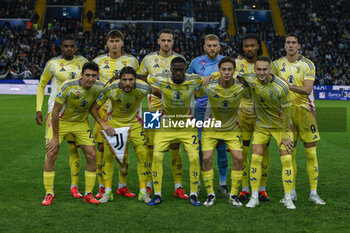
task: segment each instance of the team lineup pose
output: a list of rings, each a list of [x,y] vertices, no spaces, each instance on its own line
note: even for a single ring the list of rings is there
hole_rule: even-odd
[[[130,141],[133,145],[135,149],[138,163],[137,162],[137,167],[139,179],[140,190],[138,198],[146,202],[151,201],[146,191],[147,176],[149,171],[148,166],[143,166],[150,163],[152,161],[147,161],[147,148],[146,137],[138,116],[138,112],[140,108],[140,104],[143,98],[149,94],[154,93],[151,86],[142,80],[136,80],[136,71],[131,67],[124,67],[120,72],[120,79],[106,86],[94,104],[91,109],[91,113],[96,120],[110,137],[116,134],[114,128],[131,127],[131,134]],[[113,199],[113,194],[111,190],[111,186],[106,186],[111,183],[112,178],[110,173],[105,176],[106,187],[106,191],[100,200],[101,203],[105,203]],[[111,100],[111,107],[113,110],[106,123],[99,114],[98,109],[105,104],[108,99]],[[110,149],[106,145],[104,148],[104,157],[112,157]]]
[[[223,56],[219,54],[221,48],[219,43],[219,39],[215,34],[210,34],[205,36],[204,41],[204,49],[206,54],[193,59],[187,71],[188,75],[194,73],[203,76],[208,76],[213,73],[218,71],[218,63]],[[219,181],[220,181],[218,189],[221,194],[225,197],[229,198],[229,195],[226,184],[226,178],[228,166],[228,159],[226,151],[226,145],[223,141],[219,141],[216,148],[217,152],[217,161],[219,173]],[[208,99],[208,95],[202,96],[204,97],[196,98],[195,111],[195,119],[204,121],[204,116],[207,105]],[[200,145],[199,157],[200,159],[200,164],[202,167],[202,150],[201,141],[202,129],[198,127],[198,137]]]
[[[303,142],[307,163],[307,170],[310,186],[309,201],[319,205],[326,205],[317,192],[318,177],[319,173],[316,148],[319,137],[312,92],[315,75],[315,65],[299,53],[301,45],[297,34],[287,34],[285,42],[286,56],[272,62],[268,57],[260,56],[262,52],[260,38],[251,34],[243,38],[240,47],[243,60],[220,56],[219,38],[211,33],[204,38],[205,54],[194,59],[188,69],[186,59],[172,51],[174,40],[172,30],[164,29],[158,35],[159,51],[146,56],[139,67],[136,57],[123,53],[124,35],[117,30],[109,31],[106,39],[109,52],[100,56],[89,62],[81,56],[74,56],[77,49],[75,39],[69,35],[61,40],[62,55],[48,61],[39,82],[36,105],[36,123],[42,125],[42,104],[46,85],[52,79],[52,90],[48,105],[48,113],[46,121],[46,156],[43,175],[46,194],[41,205],[51,205],[55,196],[54,191],[55,164],[62,139],[69,142],[71,174],[71,195],[93,204],[105,203],[113,200],[112,183],[114,169],[112,152],[102,139],[102,129],[110,136],[116,135],[115,128],[130,127],[130,141],[135,148],[139,183],[138,199],[151,206],[162,203],[163,157],[170,149],[175,187],[174,196],[188,200],[193,205],[199,207],[200,173],[207,192],[206,207],[214,205],[216,201],[214,186],[214,171],[212,163],[215,147],[218,155],[217,161],[220,175],[218,191],[229,200],[230,205],[241,207],[243,201],[249,200],[245,207],[254,208],[262,201],[270,201],[265,189],[270,165],[268,148],[272,135],[278,144],[281,159],[284,196],[280,201],[288,209],[295,209],[296,193],[296,149],[298,137]],[[149,95],[149,110],[161,119],[161,129],[143,130],[142,120],[139,116],[142,100]],[[127,186],[129,163],[128,159],[123,167],[119,166],[119,181],[117,194],[129,197],[136,197]],[[186,195],[182,185],[183,164],[179,148],[182,143],[189,159],[190,194]],[[78,192],[78,184],[80,165],[78,146],[83,150],[86,160],[84,196]],[[226,150],[232,154],[231,188],[229,193],[226,184],[228,161]],[[197,126],[197,121],[220,121],[220,126]],[[95,118],[94,137],[88,122],[89,112]],[[100,187],[95,199],[92,194],[97,174]],[[251,165],[249,170],[248,157],[250,141],[252,145]],[[152,184],[154,195],[151,200]],[[195,106],[195,115],[191,109]],[[242,184],[242,193],[238,191]],[[248,185],[250,179],[251,193]]]
[[[84,57],[75,55],[77,48],[76,44],[77,42],[73,36],[65,36],[61,41],[60,47],[62,52],[60,56],[51,59],[47,62],[39,82],[36,100],[36,123],[41,126],[43,122],[42,109],[42,105],[45,92],[45,88],[51,79],[51,90],[50,97],[48,101],[48,112],[46,118],[46,128],[45,132],[46,144],[53,137],[52,126],[52,111],[55,101],[56,94],[64,81],[74,79],[79,79],[81,76],[81,68],[87,61]],[[67,134],[65,138],[68,142],[68,147],[70,155],[71,185],[70,190],[71,188],[70,194],[75,198],[82,198],[82,196],[78,190],[78,185],[80,169],[80,158],[78,150],[75,143],[75,139],[71,134]]]
[[[242,76],[249,87],[254,100],[256,116],[257,116],[253,134],[252,151],[252,157],[250,169],[250,181],[252,189],[252,194],[246,207],[253,208],[260,204],[258,194],[262,171],[262,163],[264,150],[267,146],[267,144],[273,136],[279,146],[282,165],[282,180],[285,194],[284,203],[287,209],[295,209],[291,196],[292,185],[294,181],[292,161],[293,141],[293,136],[290,129],[291,113],[290,96],[288,86],[283,80],[271,74],[271,60],[267,57],[259,56],[255,63],[255,73],[245,74]]]
[[[137,74],[147,77],[147,75],[155,75],[159,73],[170,73],[170,64],[172,60],[176,57],[182,57],[181,55],[176,53],[171,50],[174,44],[173,34],[172,30],[168,29],[164,29],[159,32],[158,37],[158,43],[160,47],[159,51],[152,53],[148,55],[143,59],[139,68]],[[187,199],[188,197],[182,187],[182,178],[183,168],[182,159],[180,151],[180,143],[175,143],[170,146],[171,158],[172,162],[171,163],[175,186],[175,190],[174,195],[178,197],[183,199]],[[152,161],[154,145],[154,138],[155,130],[151,129],[147,129],[146,132],[148,148],[148,160]],[[149,95],[149,100],[148,105],[149,111],[156,111],[162,109],[162,104],[161,99],[153,95]],[[148,177],[147,189],[150,195],[152,193],[151,189],[152,185],[152,177],[151,173]]]
[[[309,199],[310,201],[323,206],[326,202],[318,196],[317,191],[318,176],[319,172],[316,149],[317,141],[320,140],[320,136],[318,132],[317,122],[315,116],[315,107],[313,101],[314,99],[312,90],[315,77],[315,66],[310,60],[299,54],[299,52],[301,45],[298,37],[294,34],[287,34],[285,44],[286,56],[279,59],[273,62],[274,73],[285,80],[288,84],[290,91],[291,98],[293,131],[294,135],[294,148],[296,148],[298,137],[304,144],[304,149],[307,160],[307,173],[309,178],[310,188],[310,194]],[[294,149],[292,159],[293,157],[294,179],[295,180],[297,171],[296,162],[296,149]],[[297,197],[295,189],[295,183],[294,181],[292,191],[292,197],[293,201],[297,201]]]
[[[71,134],[75,137],[77,145],[81,147],[84,153],[86,159],[85,182],[85,190],[84,201],[94,204],[100,204],[91,193],[94,187],[96,178],[96,155],[94,139],[90,128],[88,118],[89,110],[95,100],[101,93],[103,85],[99,80],[97,83],[99,67],[95,62],[86,62],[82,68],[81,79],[69,80],[63,83],[55,99],[55,103],[52,112],[52,121],[53,135],[46,144],[47,154],[44,166],[44,184],[46,192],[45,198],[42,205],[51,205],[54,197],[53,187],[55,174],[55,163],[61,142],[66,135]]]
[[[109,50],[109,53],[98,56],[93,60],[100,66],[100,80],[105,84],[113,77],[118,75],[120,71],[123,67],[129,66],[136,70],[139,65],[137,60],[133,55],[126,54],[121,50],[124,45],[124,36],[119,30],[112,30],[106,35],[107,46]],[[105,187],[108,191],[112,191],[112,182],[114,170],[112,154],[108,153],[104,154],[104,145],[102,136],[100,132],[103,128],[99,124],[95,122],[94,128],[95,140],[97,144],[97,172],[99,183],[99,191],[95,198],[102,198],[103,193],[105,192]],[[119,166],[119,182],[118,184],[117,195],[123,195],[127,197],[135,197],[136,195],[130,191],[126,184],[127,182],[129,160],[127,159],[124,167]],[[106,103],[100,108],[99,113],[102,119],[106,121],[108,108],[110,102],[106,100]],[[113,198],[112,194],[109,195]]]
[[[242,205],[237,196],[239,188],[241,184],[243,166],[242,162],[243,158],[243,147],[240,129],[237,122],[237,114],[243,93],[243,89],[242,85],[233,79],[233,75],[235,68],[235,61],[229,57],[225,57],[220,60],[218,64],[221,77],[210,82],[208,86],[202,86],[196,94],[198,96],[208,95],[210,107],[208,107],[207,112],[211,119],[212,118],[221,121],[221,128],[216,129],[210,128],[203,128],[202,137],[203,162],[202,167],[202,174],[205,186],[207,190],[208,196],[207,200],[204,203],[205,206],[211,206],[216,202],[215,193],[213,188],[214,172],[212,165],[212,159],[214,150],[217,144],[221,140],[223,139],[231,153],[234,162],[231,174],[231,183],[232,181],[229,203],[237,207],[241,207]]]
[[[256,116],[254,109],[252,97],[243,96],[241,100],[240,111],[238,114],[238,121],[241,129],[243,144],[243,167],[242,188],[242,192],[238,195],[241,202],[248,200],[250,195],[248,174],[249,176],[249,162],[248,158],[249,148],[255,126]],[[262,55],[262,46],[259,37],[253,34],[247,34],[242,40],[240,46],[240,52],[243,56],[243,59],[236,59],[236,66],[235,75],[241,76],[241,75],[250,73],[254,73],[254,66],[258,56]],[[270,164],[268,147],[265,147],[262,165],[262,175],[260,183],[259,192],[259,201],[270,201],[266,191],[265,187],[267,182],[269,172]]]

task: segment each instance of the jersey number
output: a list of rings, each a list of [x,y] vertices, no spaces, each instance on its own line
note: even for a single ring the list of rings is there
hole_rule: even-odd
[[[92,135],[91,130],[87,130],[87,133],[89,133],[89,138],[93,138]]]
[[[316,132],[316,128],[314,124],[313,123],[310,127],[312,133],[315,133]]]
[[[198,144],[196,140],[197,140],[197,137],[194,135],[192,135],[192,138],[194,138],[193,143],[194,144]]]

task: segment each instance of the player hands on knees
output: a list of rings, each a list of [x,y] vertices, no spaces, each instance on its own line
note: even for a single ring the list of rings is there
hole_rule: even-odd
[[[78,80],[69,80],[64,82],[55,98],[55,102],[52,113],[52,121],[53,135],[46,145],[47,155],[44,165],[44,186],[46,191],[46,195],[42,205],[51,205],[54,197],[53,191],[53,187],[55,175],[55,165],[60,145],[65,136],[72,134],[76,139],[77,144],[82,148],[86,159],[85,180],[85,189],[84,202],[88,202],[94,204],[100,204],[91,193],[95,184],[96,176],[96,155],[95,146],[89,125],[87,119],[90,107],[101,93],[103,86],[102,82],[97,82],[99,68],[97,64],[93,62],[88,62],[83,65],[81,75],[82,78]],[[63,106],[65,106],[64,114],[60,115]]]

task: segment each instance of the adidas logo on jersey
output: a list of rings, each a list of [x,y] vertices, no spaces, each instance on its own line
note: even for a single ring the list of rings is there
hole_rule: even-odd
[[[318,138],[316,134],[313,138],[313,140],[317,139]]]
[[[279,71],[284,72],[286,71],[285,68],[283,68]]]
[[[63,67],[59,72],[65,72],[66,71]]]
[[[159,68],[159,65],[157,64],[152,67],[156,68]]]
[[[104,69],[110,69],[109,65],[107,65],[102,68]]]

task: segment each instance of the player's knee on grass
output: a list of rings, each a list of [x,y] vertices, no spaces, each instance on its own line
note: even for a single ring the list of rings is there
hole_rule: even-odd
[[[211,169],[212,169],[212,165],[213,151],[203,151],[202,166],[203,171],[207,171]]]
[[[307,148],[316,147],[317,145],[317,141],[313,142],[304,143],[304,147]]]
[[[252,154],[257,154],[263,156],[264,149],[264,145],[260,144],[252,144]]]
[[[233,162],[234,162],[233,166],[234,170],[243,170],[243,155],[242,151],[231,151],[233,158]]]
[[[47,154],[45,162],[50,165],[54,166],[55,162],[57,159],[58,152],[58,148],[56,149],[52,150],[54,151],[47,152]]]

